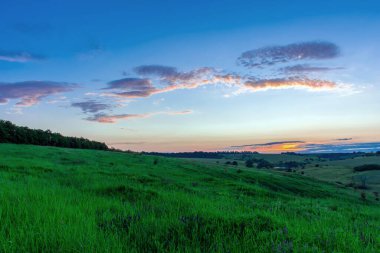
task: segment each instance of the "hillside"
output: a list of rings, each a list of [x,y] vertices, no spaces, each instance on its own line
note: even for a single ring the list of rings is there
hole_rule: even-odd
[[[212,162],[206,164],[178,159],[114,152],[7,144],[0,144],[0,215],[1,219],[0,240],[0,252],[201,252],[380,252],[380,206],[374,195],[368,193],[363,195],[350,189],[339,188],[333,183],[323,182],[294,173],[281,173],[265,170],[233,168]]]

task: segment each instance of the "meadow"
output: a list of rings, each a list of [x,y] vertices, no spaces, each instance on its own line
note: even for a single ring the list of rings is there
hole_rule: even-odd
[[[8,144],[0,144],[0,252],[280,252],[380,252],[380,204],[373,193],[340,186],[333,180],[324,180],[322,176],[316,176],[319,172],[315,166],[306,167],[304,174],[252,168],[246,168],[239,162],[240,166],[230,166],[214,161],[203,162],[199,161],[151,156],[135,153],[128,153]],[[330,166],[336,170],[347,166],[341,162],[318,161],[323,166]]]

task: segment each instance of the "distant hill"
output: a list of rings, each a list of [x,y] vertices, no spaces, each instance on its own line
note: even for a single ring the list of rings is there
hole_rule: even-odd
[[[9,121],[0,120],[0,143],[28,144],[34,145],[47,146],[51,146],[71,148],[89,149],[104,150],[108,150],[108,146],[104,143],[99,142],[86,139],[85,138],[71,137],[64,136],[58,133],[54,133],[49,130],[31,129],[27,127],[21,127],[16,125]]]

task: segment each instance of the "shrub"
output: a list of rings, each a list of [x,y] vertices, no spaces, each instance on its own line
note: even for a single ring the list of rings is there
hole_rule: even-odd
[[[374,196],[375,196],[375,200],[378,201],[379,201],[379,193],[377,192],[373,192]]]
[[[368,171],[375,170],[380,170],[380,165],[376,164],[364,164],[366,165],[357,166],[353,168],[354,172]]]
[[[269,162],[265,160],[260,160],[257,165],[257,168],[264,168],[269,169],[274,167],[273,164],[272,164]]]
[[[232,165],[237,166],[238,165],[237,161],[233,161],[232,164]]]
[[[365,192],[361,192],[360,198],[364,201],[366,200],[366,193]]]
[[[247,159],[245,163],[246,167],[251,168],[253,167],[253,160],[249,159],[248,161]]]

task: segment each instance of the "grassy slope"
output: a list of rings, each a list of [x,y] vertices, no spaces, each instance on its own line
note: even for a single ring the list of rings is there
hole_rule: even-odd
[[[98,151],[64,149],[32,146],[1,144],[0,149],[0,252],[144,252],[171,251],[194,252],[293,252],[378,252],[380,248],[380,205],[374,201],[372,196],[366,201],[360,200],[357,193],[337,188],[333,185],[292,174],[284,175],[254,170],[238,172],[234,169],[227,169],[223,166],[209,165],[172,159],[149,157],[137,154],[127,154]],[[153,165],[154,159],[158,159],[158,165]]]

